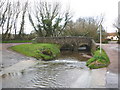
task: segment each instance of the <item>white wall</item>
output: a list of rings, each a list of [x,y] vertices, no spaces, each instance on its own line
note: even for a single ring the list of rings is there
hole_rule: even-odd
[[[107,36],[107,39],[116,40],[118,40],[117,36]]]

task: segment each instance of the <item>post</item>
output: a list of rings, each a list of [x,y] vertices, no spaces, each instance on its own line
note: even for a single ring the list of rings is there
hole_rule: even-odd
[[[118,3],[118,27],[120,27],[120,0]]]
[[[100,23],[100,54],[101,54],[102,42],[102,25]]]

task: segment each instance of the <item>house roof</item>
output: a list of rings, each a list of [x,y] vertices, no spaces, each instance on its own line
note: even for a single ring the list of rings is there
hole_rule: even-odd
[[[117,36],[117,33],[107,33],[107,36]]]

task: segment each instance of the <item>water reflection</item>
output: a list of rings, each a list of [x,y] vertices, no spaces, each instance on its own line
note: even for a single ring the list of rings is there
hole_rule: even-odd
[[[59,59],[65,59],[63,58],[68,59],[73,59],[79,61],[87,61],[89,59],[87,57],[83,57],[83,55],[87,55],[91,56],[91,53],[89,52],[84,51],[76,52],[65,51],[61,52],[61,55],[59,57]]]

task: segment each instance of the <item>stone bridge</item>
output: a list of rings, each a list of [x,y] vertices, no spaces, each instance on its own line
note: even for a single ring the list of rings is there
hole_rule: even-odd
[[[90,49],[95,50],[96,50],[96,45],[93,39],[89,37],[83,37],[73,36],[75,37],[72,36],[70,37],[38,37],[33,40],[33,42],[38,43],[52,43],[59,44],[63,47],[60,48],[69,48],[75,51],[78,51],[79,48],[83,46],[84,46],[88,49],[86,50],[92,50]]]

